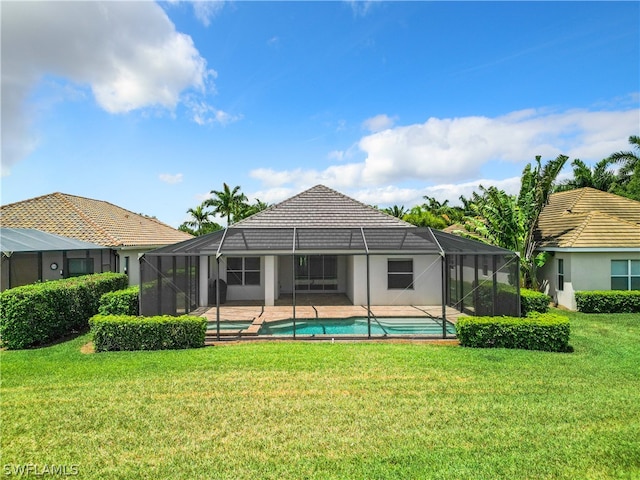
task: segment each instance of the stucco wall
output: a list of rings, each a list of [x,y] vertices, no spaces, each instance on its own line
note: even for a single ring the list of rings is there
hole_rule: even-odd
[[[617,260],[640,259],[640,251],[630,252],[555,252],[544,267],[539,270],[539,277],[543,285],[545,293],[549,294],[557,304],[576,311],[575,291],[602,290],[611,290],[611,260]],[[558,290],[557,280],[558,274],[558,259],[564,259],[564,290]]]
[[[442,301],[441,260],[440,256],[434,255],[407,256],[403,255],[370,255],[370,261],[371,305],[440,305]],[[406,259],[413,258],[414,272],[414,288],[403,290],[387,288],[387,259]],[[366,257],[362,256],[354,259],[353,279],[354,283],[354,295],[352,299],[354,304],[361,305],[367,305],[366,280]]]

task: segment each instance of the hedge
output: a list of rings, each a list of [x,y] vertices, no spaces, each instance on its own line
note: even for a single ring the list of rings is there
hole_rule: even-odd
[[[509,348],[563,352],[571,351],[569,344],[570,327],[568,318],[554,313],[532,313],[527,317],[522,318],[514,317],[460,317],[456,325],[457,335],[461,345],[465,347],[494,348]]]
[[[521,302],[521,315],[525,317],[532,312],[545,313],[549,310],[549,305],[552,300],[550,296],[544,293],[537,291],[524,288],[520,288]]]
[[[576,303],[578,311],[586,313],[640,313],[640,291],[636,290],[629,291],[615,290],[610,291],[579,291],[575,292]]]
[[[96,315],[90,319],[90,327],[96,352],[113,351],[154,350],[196,348],[204,346],[207,322],[205,318],[184,315],[179,317],[166,316],[142,317],[138,316]]]
[[[12,349],[19,349],[49,343],[88,326],[88,320],[97,313],[101,296],[107,292],[126,288],[128,281],[127,275],[115,273],[102,273],[22,286],[6,290],[0,294],[0,345]]]
[[[139,315],[139,287],[134,286],[129,288],[103,294],[100,300],[100,304],[97,312],[102,315],[131,315],[135,316]]]

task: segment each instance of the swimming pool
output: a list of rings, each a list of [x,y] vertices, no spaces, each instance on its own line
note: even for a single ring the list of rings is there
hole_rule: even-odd
[[[421,317],[385,317],[371,320],[371,336],[410,335],[442,335],[443,330],[441,320],[437,319]],[[353,317],[337,319],[296,319],[295,335],[307,336],[326,335],[352,335],[357,336],[368,335],[367,317]],[[262,325],[258,335],[294,336],[293,320],[289,319],[266,323]],[[447,334],[456,335],[455,327],[451,322],[446,322]]]

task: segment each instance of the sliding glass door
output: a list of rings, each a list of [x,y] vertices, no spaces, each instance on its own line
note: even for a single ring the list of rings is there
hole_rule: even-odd
[[[337,275],[338,268],[337,265],[337,256],[333,255],[300,255],[295,258],[296,263],[295,274],[295,285],[296,291],[336,291],[338,286]]]

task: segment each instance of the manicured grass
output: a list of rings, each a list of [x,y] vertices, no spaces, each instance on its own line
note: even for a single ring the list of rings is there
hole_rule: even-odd
[[[570,314],[574,354],[399,343],[245,343],[193,350],[83,354],[79,349],[90,340],[87,335],[46,349],[1,352],[1,440],[3,465],[77,465],[81,478],[227,478],[231,479],[344,478],[569,479],[640,478],[640,314],[598,315]]]

